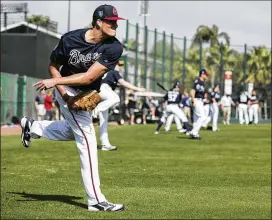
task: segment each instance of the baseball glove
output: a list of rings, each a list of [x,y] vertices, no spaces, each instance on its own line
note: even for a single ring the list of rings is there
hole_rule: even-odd
[[[87,111],[91,111],[96,107],[99,102],[101,102],[101,98],[99,94],[96,90],[92,90],[90,91],[82,92],[75,96],[71,97],[71,98],[69,101],[69,108],[73,110],[79,111],[80,110]]]

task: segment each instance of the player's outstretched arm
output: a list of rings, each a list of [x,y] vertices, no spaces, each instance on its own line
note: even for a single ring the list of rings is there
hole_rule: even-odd
[[[61,76],[60,72],[59,71],[60,65],[51,61],[49,67],[49,73],[50,73],[52,78],[60,78]],[[64,94],[66,94],[66,88],[65,90],[64,86],[58,85],[56,87],[60,93],[63,98]]]
[[[65,77],[59,77],[50,79],[42,80],[32,85],[37,87],[37,90],[48,89],[53,87],[57,85],[88,85],[92,83],[97,79],[101,77],[104,73],[108,71],[108,68],[98,62],[95,62],[88,70],[88,71],[84,73],[80,73]]]
[[[132,84],[128,82],[123,79],[119,79],[118,81],[120,85],[121,85],[126,88],[141,92],[143,92],[147,90],[144,88],[137,87]]]

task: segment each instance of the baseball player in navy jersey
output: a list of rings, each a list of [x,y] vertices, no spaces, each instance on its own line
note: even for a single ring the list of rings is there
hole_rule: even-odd
[[[102,83],[100,89],[100,94],[101,98],[103,101],[99,103],[95,109],[94,108],[95,118],[98,113],[99,113],[100,130],[100,137],[102,148],[102,150],[108,151],[117,149],[117,147],[111,145],[108,136],[108,109],[112,107],[120,102],[120,98],[119,97],[114,91],[116,88],[118,83],[122,86],[126,88],[141,92],[145,92],[145,88],[141,88],[137,87],[126,81],[123,78],[118,71],[114,70],[111,70],[105,74],[102,80]]]
[[[245,123],[247,126],[249,122],[248,112],[249,98],[247,91],[243,88],[243,89],[240,94],[238,102],[239,102],[238,110],[239,116],[239,121],[241,125]]]
[[[217,126],[219,111],[220,100],[221,98],[220,93],[220,89],[218,85],[216,86],[215,87],[211,93],[211,97],[212,105],[211,103],[212,120],[212,130],[215,131],[219,131],[219,128],[218,130]]]
[[[199,132],[199,131],[203,124],[205,119],[206,119],[204,108],[204,104],[203,101],[204,97],[205,89],[204,81],[208,78],[209,73],[204,69],[203,69],[199,71],[199,76],[195,81],[193,87],[193,89],[191,91],[191,99],[192,105],[194,109],[194,118],[197,120],[194,120],[193,128],[188,134],[194,139],[200,139]]]
[[[89,211],[119,211],[124,209],[124,205],[109,203],[101,191],[98,166],[97,147],[95,132],[89,112],[85,111],[76,111],[70,109],[72,97],[76,95],[81,91],[90,90],[95,90],[99,91],[103,75],[110,70],[114,69],[120,58],[123,51],[123,46],[116,38],[117,20],[124,20],[118,16],[117,10],[112,5],[102,5],[95,9],[93,15],[92,28],[79,29],[67,33],[62,36],[58,44],[51,54],[50,59],[49,71],[52,77],[51,79],[42,80],[36,83],[37,90],[47,89],[57,86],[56,97],[65,120],[55,121],[35,121],[27,117],[21,118],[22,134],[22,142],[25,147],[29,147],[31,138],[36,138],[43,137],[47,139],[60,141],[75,140],[80,156],[82,180],[87,197]]]
[[[258,124],[258,117],[259,103],[258,98],[256,92],[256,91],[257,90],[253,89],[250,96],[249,97],[249,122],[250,124],[255,123],[253,124]],[[253,120],[254,117],[254,122]]]
[[[181,133],[192,130],[191,129],[191,126],[189,125],[188,120],[184,113],[179,106],[180,101],[181,99],[181,95],[179,91],[180,89],[180,84],[178,81],[173,87],[171,90],[166,93],[165,99],[167,103],[166,108],[163,115],[160,119],[158,123],[158,125],[156,129],[155,134],[159,134],[158,133],[161,127],[165,122],[166,118],[171,114],[175,114],[183,123],[183,127],[185,127],[181,130],[180,131]]]

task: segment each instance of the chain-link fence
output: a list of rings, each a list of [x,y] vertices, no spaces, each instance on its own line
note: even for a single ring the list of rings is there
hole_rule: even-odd
[[[156,92],[163,92],[155,83],[160,83],[167,89],[171,87],[177,79],[182,83],[183,89],[188,91],[192,88],[193,82],[197,77],[200,69],[204,68],[211,73],[211,77],[207,82],[207,88],[212,88],[216,85],[220,86],[222,95],[224,94],[225,72],[232,72],[232,95],[234,100],[238,100],[238,95],[242,88],[248,88],[248,85],[253,83],[258,94],[262,105],[266,105],[268,110],[265,114],[270,118],[271,110],[271,48],[267,48],[263,46],[233,45],[228,45],[227,43],[220,42],[216,44],[207,43],[203,41],[198,41],[184,37],[180,38],[173,35],[169,35],[164,32],[160,32],[156,29],[151,31],[146,27],[141,27],[137,24],[135,25],[127,21],[125,46],[127,50],[124,57],[126,61],[125,76],[130,82]]]
[[[31,117],[36,118],[35,106],[34,104],[37,93],[35,89],[32,85],[41,79],[31,77],[21,76],[17,74],[13,74],[5,73],[1,72],[1,124],[6,124],[4,123],[11,122],[11,117],[15,116],[19,118],[23,116],[23,115],[27,115]]]

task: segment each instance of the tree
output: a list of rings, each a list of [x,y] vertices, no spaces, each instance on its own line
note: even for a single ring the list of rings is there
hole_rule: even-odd
[[[271,51],[270,51],[264,46],[261,46],[257,47],[253,47],[248,55],[248,61],[247,59],[248,69],[248,75],[246,81],[246,82],[250,82],[262,84],[270,84],[271,82]]]
[[[204,25],[200,25],[197,29],[192,42],[191,47],[197,46],[198,45],[203,42],[208,43],[209,43],[211,47],[220,45],[219,40],[221,39],[225,40],[226,43],[229,47],[230,43],[230,39],[229,35],[225,32],[220,32],[219,34],[219,28],[215,25],[214,24],[211,28],[209,27]]]
[[[28,16],[26,20],[29,24],[30,23],[38,25],[45,27],[49,27],[48,26],[50,22],[50,18],[48,16],[36,15],[31,15],[29,18]]]

